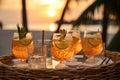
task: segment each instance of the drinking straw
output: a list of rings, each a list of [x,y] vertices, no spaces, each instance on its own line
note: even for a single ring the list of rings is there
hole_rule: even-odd
[[[100,65],[104,64],[102,63],[108,64],[109,60],[110,62],[111,57],[107,57],[105,58],[104,58]],[[108,59],[107,60],[107,58],[108,58]]]
[[[44,50],[44,30],[42,30],[42,54],[45,55]]]
[[[110,56],[106,62],[106,64],[110,61],[111,57]]]
[[[99,64],[101,65],[106,61],[107,57],[105,58],[104,58],[102,62]]]
[[[42,48],[44,45],[44,30],[42,30]]]

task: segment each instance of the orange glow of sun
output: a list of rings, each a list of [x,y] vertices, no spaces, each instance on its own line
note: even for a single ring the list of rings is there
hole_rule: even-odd
[[[54,10],[50,10],[49,9],[48,14],[50,17],[54,17],[56,15],[56,11]]]

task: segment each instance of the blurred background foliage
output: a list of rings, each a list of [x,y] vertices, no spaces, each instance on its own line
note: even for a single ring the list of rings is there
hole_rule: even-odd
[[[114,24],[119,26],[119,28],[120,28],[120,0],[96,0],[93,4],[88,7],[82,14],[82,15],[79,16],[78,19],[73,22],[73,27],[77,27],[81,25],[81,24],[85,24],[90,21],[93,20],[94,13],[95,9],[100,7],[102,4],[104,7],[104,9],[102,23],[102,32],[103,40],[106,44],[107,34],[108,24],[112,22]],[[108,50],[116,51],[120,51],[120,29],[119,29],[116,35],[114,37],[111,42],[107,47]],[[75,0],[77,1],[79,0]]]

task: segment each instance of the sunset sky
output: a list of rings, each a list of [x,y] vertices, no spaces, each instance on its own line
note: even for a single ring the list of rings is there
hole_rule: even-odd
[[[41,25],[48,23],[53,23],[58,20],[60,19],[63,9],[67,0],[26,0],[27,13],[28,25],[39,24],[43,24]],[[12,24],[21,23],[21,0],[2,0],[2,4],[0,6],[0,21],[2,21],[5,25]],[[75,4],[75,0],[71,0],[71,3],[70,1],[69,6],[70,10],[65,13],[64,21],[65,20],[69,21],[77,19],[80,14],[91,4],[96,0],[81,0],[79,1],[79,5],[78,6],[76,2]],[[97,15],[95,15],[95,18],[101,18],[101,13],[97,13]]]

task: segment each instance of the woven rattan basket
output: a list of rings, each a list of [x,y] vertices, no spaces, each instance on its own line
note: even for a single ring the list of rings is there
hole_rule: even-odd
[[[83,69],[79,68],[65,69],[50,69],[36,70],[23,68],[19,68],[10,66],[12,64],[11,61],[11,60],[13,57],[9,55],[7,56],[1,56],[0,59],[1,63],[0,64],[0,80],[64,80],[62,79],[67,80],[120,80],[120,60],[119,62],[120,58],[120,53],[116,52],[114,52],[106,51],[105,54],[106,57],[111,57],[111,58],[114,62],[114,63],[106,65],[102,65],[94,67],[86,68],[81,68]]]

